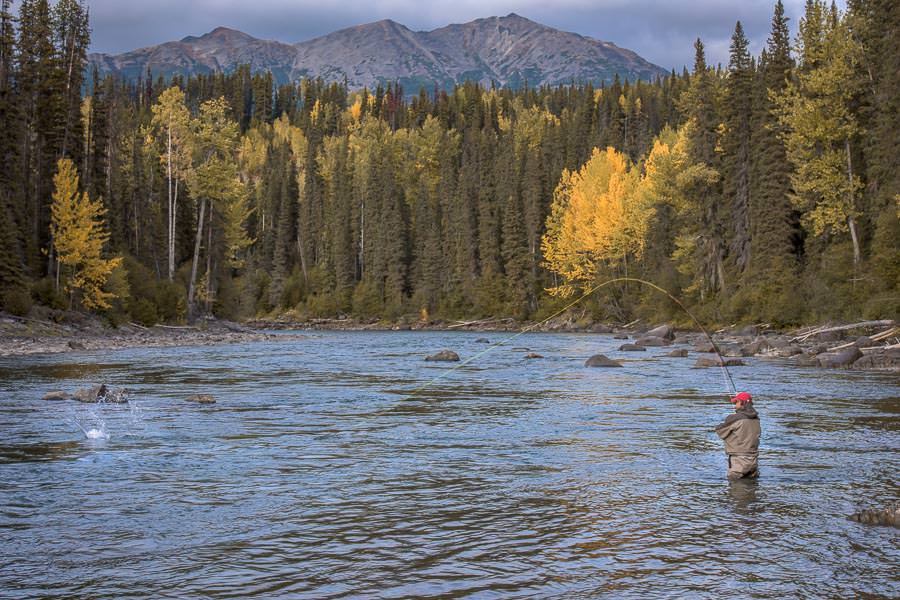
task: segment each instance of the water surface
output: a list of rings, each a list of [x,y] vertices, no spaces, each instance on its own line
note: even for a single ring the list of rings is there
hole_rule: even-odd
[[[896,375],[796,369],[780,361],[751,359],[751,367],[731,369],[738,387],[753,392],[763,425],[760,481],[727,483],[724,454],[712,428],[730,410],[720,369],[691,369],[694,360],[663,357],[669,348],[618,354],[616,341],[601,335],[527,334],[461,368],[421,360],[441,348],[455,349],[464,359],[488,348],[475,333],[336,332],[311,334],[309,338],[222,347],[145,349],[0,359],[0,596],[22,598],[309,597],[689,597],[831,597],[900,595],[900,530],[856,524],[845,517],[857,509],[900,500],[900,384]],[[129,388],[131,404],[94,406],[40,400],[44,392],[101,383]],[[626,361],[623,369],[585,369],[582,361],[597,351]],[[184,397],[211,392],[219,402],[210,406],[188,404]],[[525,360],[526,348],[547,358]],[[493,343],[507,336],[487,334]]]

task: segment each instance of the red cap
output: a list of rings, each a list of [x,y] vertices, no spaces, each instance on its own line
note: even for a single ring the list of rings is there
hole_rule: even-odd
[[[730,399],[731,403],[735,403],[739,402],[744,403],[752,403],[752,397],[749,393],[745,392],[740,392]]]

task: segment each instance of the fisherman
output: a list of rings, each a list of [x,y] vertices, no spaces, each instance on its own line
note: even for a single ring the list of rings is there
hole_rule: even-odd
[[[752,396],[746,392],[740,392],[730,399],[735,408],[735,412],[727,417],[724,421],[715,428],[716,433],[725,443],[725,451],[728,457],[728,470],[727,475],[729,480],[758,477],[758,450],[761,428],[758,414],[752,405]]]

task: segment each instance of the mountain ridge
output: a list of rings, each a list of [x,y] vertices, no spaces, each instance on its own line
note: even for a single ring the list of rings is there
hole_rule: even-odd
[[[666,70],[613,43],[559,30],[511,13],[506,16],[483,17],[466,23],[451,24],[428,31],[415,31],[398,22],[388,19],[353,26],[295,43],[259,39],[236,29],[220,26],[201,36],[192,36],[115,55],[99,53],[90,53],[88,69],[97,68],[100,75],[115,74],[131,80],[144,76],[149,68],[154,76],[210,74],[219,71],[230,72],[245,63],[254,71],[271,71],[277,83],[281,84],[309,77],[321,77],[327,81],[347,82],[351,89],[374,86],[388,82],[399,82],[411,94],[420,86],[448,88],[467,80],[510,87],[549,85],[574,82],[600,84],[614,79],[647,80],[668,74]]]

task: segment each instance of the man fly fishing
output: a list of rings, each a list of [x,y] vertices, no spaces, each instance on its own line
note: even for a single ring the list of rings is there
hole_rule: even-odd
[[[729,480],[758,477],[758,451],[761,428],[758,414],[752,405],[752,396],[746,392],[740,392],[730,399],[735,408],[735,412],[727,417],[722,423],[716,426],[715,430],[718,435],[725,443],[725,451],[728,457],[728,467],[727,476]]]

